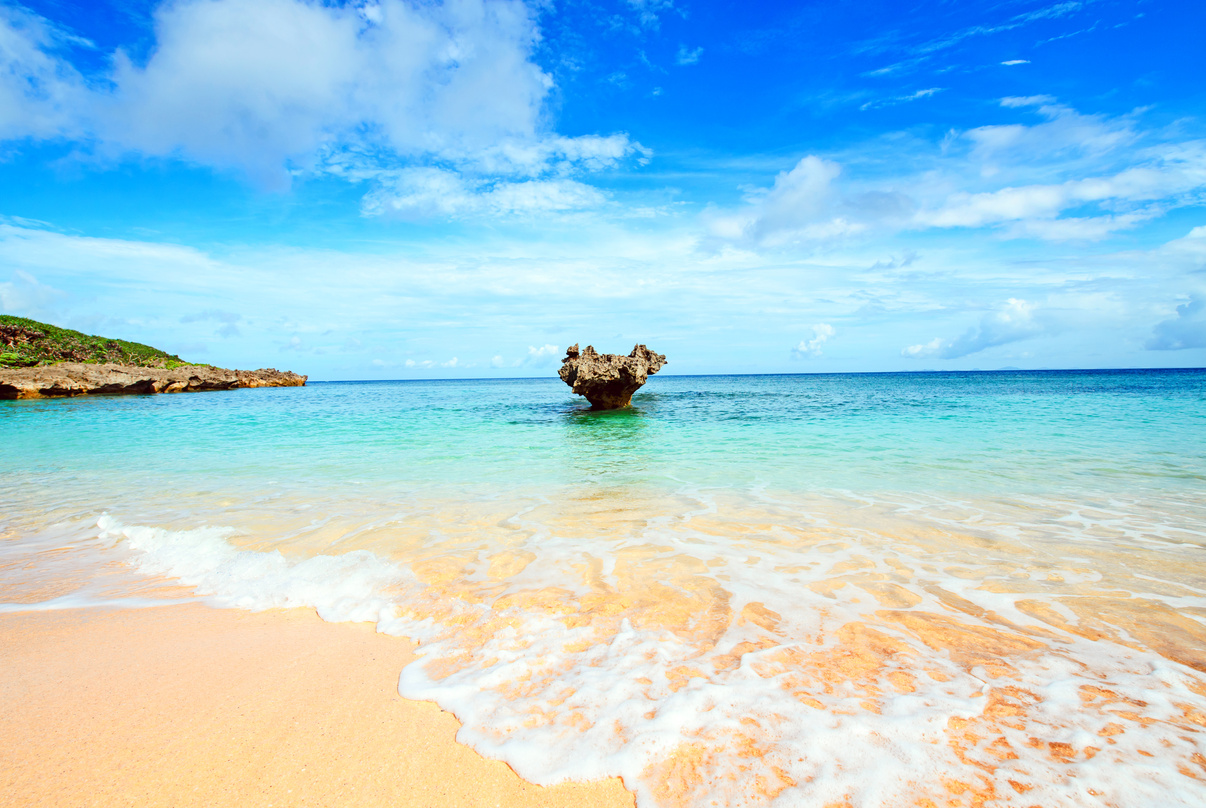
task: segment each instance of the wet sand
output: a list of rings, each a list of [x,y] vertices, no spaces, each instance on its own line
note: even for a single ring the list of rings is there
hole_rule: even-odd
[[[635,801],[618,780],[542,788],[523,781],[502,762],[487,760],[454,740],[458,721],[433,703],[402,700],[397,693],[397,673],[413,656],[411,643],[375,633],[372,624],[332,624],[303,609],[254,613],[186,604],[136,610],[73,610],[0,614],[0,805],[25,806],[506,806],[630,807]]]

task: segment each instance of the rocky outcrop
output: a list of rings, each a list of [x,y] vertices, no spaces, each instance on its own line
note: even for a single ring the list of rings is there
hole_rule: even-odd
[[[656,374],[667,362],[666,357],[651,351],[644,345],[638,344],[628,356],[598,353],[589,345],[580,353],[577,343],[568,349],[559,373],[561,379],[569,385],[574,393],[585,396],[595,410],[616,409],[628,406],[634,393],[646,383],[648,375]]]
[[[0,399],[16,399],[89,395],[143,394],[228,390],[243,387],[268,387],[303,386],[309,377],[268,368],[255,371],[229,370],[207,366],[185,365],[170,369],[106,364],[62,363],[55,365],[0,370]]]

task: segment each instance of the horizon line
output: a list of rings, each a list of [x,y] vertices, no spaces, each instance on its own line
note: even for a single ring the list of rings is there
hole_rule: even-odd
[[[966,373],[1058,373],[1081,372],[1114,372],[1118,373],[1150,371],[1167,372],[1206,371],[1206,367],[1192,367],[1135,367],[1113,368],[1037,368],[1031,369],[1011,367],[992,369],[932,369],[877,371],[830,371],[798,372],[732,373],[663,374],[659,377],[688,378],[777,376],[833,376],[866,375],[953,374]],[[314,383],[383,383],[406,382],[509,381],[559,380],[558,375],[546,376],[458,377],[381,379],[327,379],[307,380],[307,384]]]

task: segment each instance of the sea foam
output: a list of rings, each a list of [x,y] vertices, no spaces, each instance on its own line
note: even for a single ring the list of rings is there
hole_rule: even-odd
[[[1122,554],[1115,542],[1091,542],[1066,561],[1068,545],[1051,546],[1053,531],[1019,529],[1016,507],[1000,510],[939,500],[853,509],[850,501],[725,500],[696,492],[696,508],[649,511],[638,529],[617,533],[590,510],[572,513],[551,505],[478,515],[479,532],[412,549],[303,554],[241,549],[236,528],[160,529],[100,518],[100,536],[132,551],[132,563],[147,574],[177,578],[216,605],[253,609],[309,606],[327,620],[375,621],[380,631],[419,641],[419,660],[400,672],[399,692],[409,698],[435,700],[464,722],[457,738],[539,784],[620,775],[642,806],[734,804],[939,804],[1196,805],[1206,798],[1202,733],[1206,717],[1201,594],[1168,575],[1147,581],[1130,573],[1167,564],[1152,556],[1178,552],[1176,543],[1150,538],[1147,551]],[[1076,523],[1068,538],[1085,533],[1084,514],[1052,520],[1055,503],[1028,504],[1045,521]],[[1121,513],[1099,515],[1117,525],[1127,520]]]

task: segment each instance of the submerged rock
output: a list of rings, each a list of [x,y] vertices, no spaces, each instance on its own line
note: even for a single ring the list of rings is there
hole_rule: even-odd
[[[109,364],[60,363],[56,365],[0,370],[0,399],[59,397],[86,395],[145,394],[225,390],[247,387],[304,386],[308,376],[268,369],[253,371],[231,370],[199,365],[186,365],[170,369]]]
[[[559,373],[561,379],[569,385],[574,393],[586,397],[594,409],[600,410],[621,408],[629,405],[633,394],[646,383],[648,375],[656,374],[667,362],[666,356],[650,351],[645,345],[637,344],[628,356],[598,353],[589,345],[580,353],[576,343],[568,349]]]

